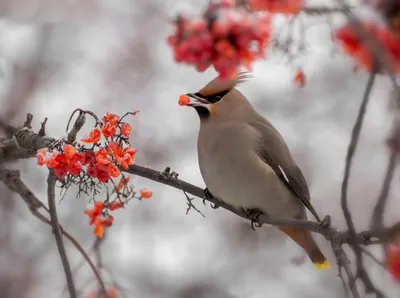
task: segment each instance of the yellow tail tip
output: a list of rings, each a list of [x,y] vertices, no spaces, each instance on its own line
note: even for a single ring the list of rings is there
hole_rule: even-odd
[[[331,267],[330,263],[326,258],[325,261],[322,263],[313,262],[314,266],[318,269],[329,269]]]

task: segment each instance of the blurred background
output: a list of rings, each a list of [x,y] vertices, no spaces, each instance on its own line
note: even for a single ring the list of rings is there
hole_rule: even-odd
[[[90,109],[100,116],[108,111],[120,114],[140,109],[138,116],[131,118],[133,146],[138,147],[137,164],[162,170],[168,165],[186,181],[205,188],[197,163],[196,144],[199,121],[196,111],[177,105],[180,93],[195,92],[217,75],[213,69],[198,74],[194,68],[175,63],[165,38],[174,31],[169,21],[178,13],[200,12],[208,0],[136,0],[68,0],[1,0],[0,5],[0,79],[1,116],[13,125],[22,125],[28,111],[34,114],[34,128],[39,129],[44,117],[48,117],[47,133],[54,137],[63,136],[71,112],[76,108]],[[193,201],[206,217],[192,210],[186,215],[186,199],[181,191],[137,177],[131,178],[137,188],[148,187],[154,191],[152,199],[130,202],[125,209],[114,212],[115,220],[101,245],[102,273],[108,286],[119,288],[122,297],[208,298],[315,297],[344,297],[344,292],[329,244],[317,234],[315,239],[334,267],[330,270],[318,271],[298,246],[272,227],[252,231],[248,223],[225,210],[214,210],[197,200]],[[277,46],[268,51],[267,59],[254,63],[253,78],[239,88],[259,111],[273,123],[285,138],[308,182],[314,206],[321,215],[331,214],[334,225],[341,229],[346,229],[340,206],[340,189],[347,144],[368,77],[362,70],[354,73],[352,60],[340,54],[331,39],[330,23],[337,24],[344,21],[341,16],[302,16],[294,29],[294,41],[290,47],[293,60]],[[33,217],[21,199],[0,184],[0,298],[68,297],[65,286],[65,278],[51,229]],[[375,85],[352,174],[349,193],[351,211],[358,230],[368,228],[372,208],[380,190],[387,159],[387,150],[384,143],[391,122],[388,108],[390,84],[386,78],[379,76]],[[64,199],[57,204],[60,223],[88,252],[96,239],[83,211],[88,205],[90,197],[75,198],[74,189],[70,189]],[[21,170],[22,179],[46,205],[46,170],[33,159],[10,164],[9,168]],[[87,263],[80,267],[82,257],[69,242],[65,241],[80,298],[98,286]],[[399,297],[400,291],[386,271],[366,259],[367,268],[374,280],[391,297]],[[399,195],[398,174],[393,185],[385,219],[387,224],[395,222],[400,213],[396,199]],[[286,18],[277,18],[275,36],[283,45],[287,40],[288,29]],[[293,75],[299,66],[303,67],[308,81],[303,89],[293,84]],[[332,5],[329,1],[312,1],[308,5]],[[382,258],[380,248],[371,248],[373,254]],[[297,51],[299,44],[304,45],[304,51]]]

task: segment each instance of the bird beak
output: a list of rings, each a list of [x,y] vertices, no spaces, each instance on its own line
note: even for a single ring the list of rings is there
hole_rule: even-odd
[[[192,93],[186,93],[188,94],[181,95],[179,101],[181,105],[183,105],[193,107],[202,106],[207,108],[207,107],[209,104],[209,102],[208,102],[202,98]]]

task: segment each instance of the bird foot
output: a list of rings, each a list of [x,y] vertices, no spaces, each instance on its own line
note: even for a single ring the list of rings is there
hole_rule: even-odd
[[[328,215],[321,221],[320,226],[321,228],[325,229],[330,227],[331,225],[331,217]]]
[[[208,188],[205,188],[204,191],[203,203],[205,206],[206,199],[216,199],[211,193]],[[213,206],[211,202],[210,204],[211,208],[216,209],[220,207],[220,204],[216,203],[215,202]]]
[[[259,223],[258,222],[258,217],[264,213],[259,210],[260,209],[255,208],[251,208],[247,209],[248,208],[242,208],[247,217],[251,220],[251,227],[254,231],[255,229],[255,227],[260,227],[263,225]]]
[[[178,173],[177,173],[173,171],[171,173],[171,169],[170,167],[166,167],[163,172],[162,171],[159,175],[161,179],[166,180],[177,179],[178,177]]]

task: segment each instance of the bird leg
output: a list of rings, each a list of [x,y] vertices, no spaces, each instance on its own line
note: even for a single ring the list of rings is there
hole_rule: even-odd
[[[254,231],[255,229],[255,227],[260,227],[263,225],[258,223],[258,217],[264,213],[257,208],[242,208],[247,217],[251,220],[251,227]]]
[[[208,188],[205,188],[204,191],[203,203],[205,206],[206,199],[214,199],[214,200],[216,199],[209,190]],[[211,208],[216,209],[220,207],[220,204],[216,203],[215,202],[213,206],[211,202],[210,204]]]
[[[160,178],[165,180],[176,179],[178,178],[178,173],[177,173],[173,171],[171,173],[171,169],[170,167],[166,167],[163,172],[162,172],[159,174]]]

